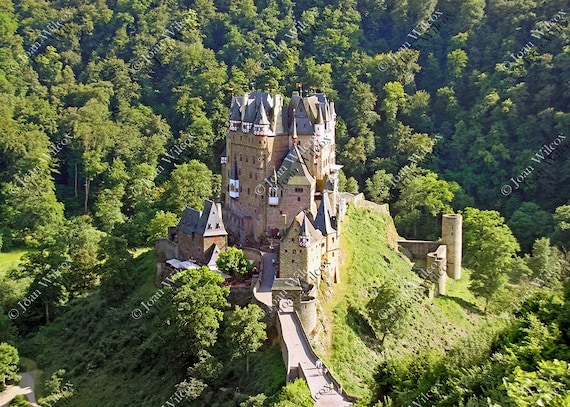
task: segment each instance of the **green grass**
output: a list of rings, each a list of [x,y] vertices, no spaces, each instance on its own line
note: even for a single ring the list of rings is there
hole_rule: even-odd
[[[15,304],[24,297],[27,289],[33,280],[27,277],[27,278],[14,279],[9,277],[9,272],[18,267],[21,261],[23,255],[28,252],[25,250],[15,250],[10,252],[0,253],[0,303],[6,307],[10,304]]]
[[[20,262],[22,257],[27,251],[25,250],[17,250],[4,253],[0,253],[0,279],[2,279],[9,271],[18,266]]]
[[[467,289],[469,270],[464,270],[461,281],[447,280],[447,296],[436,297],[433,302],[426,298],[412,306],[403,328],[403,333],[398,339],[388,335],[382,349],[362,315],[367,313],[367,304],[371,297],[371,290],[385,281],[400,282],[402,278],[419,281],[409,261],[387,243],[389,234],[393,238],[394,232],[392,220],[389,216],[351,207],[348,212],[348,219],[343,223],[342,250],[346,261],[343,267],[344,287],[339,291],[345,295],[341,299],[335,291],[331,304],[323,306],[325,320],[332,321],[332,347],[324,347],[325,359],[349,393],[362,397],[370,395],[374,384],[374,375],[380,362],[394,359],[402,360],[419,357],[427,351],[441,355],[483,324],[484,318],[477,309],[480,304]],[[320,342],[329,343],[326,338],[319,338]]]

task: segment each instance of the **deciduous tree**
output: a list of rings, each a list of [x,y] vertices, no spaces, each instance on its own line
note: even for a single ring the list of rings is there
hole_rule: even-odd
[[[254,304],[250,304],[243,308],[236,306],[236,310],[229,315],[225,332],[229,347],[233,357],[246,357],[246,372],[249,376],[249,360],[250,354],[258,350],[267,338],[266,329],[266,324],[261,321],[264,316],[263,310],[258,306]]]
[[[7,343],[0,343],[0,382],[4,388],[6,385],[7,381],[16,381],[20,380],[20,376],[17,374],[18,368],[19,357],[17,349]]]
[[[489,303],[497,291],[504,287],[508,279],[508,274],[512,269],[514,256],[520,247],[508,226],[504,224],[504,218],[496,211],[481,210],[474,208],[466,208],[463,214],[464,258],[464,265],[473,269],[469,288],[476,296],[481,297],[485,300],[485,313]]]

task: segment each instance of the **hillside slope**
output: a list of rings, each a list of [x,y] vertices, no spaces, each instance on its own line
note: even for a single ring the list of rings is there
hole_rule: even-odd
[[[374,376],[380,363],[389,360],[409,361],[421,354],[432,353],[441,355],[484,324],[484,318],[475,309],[476,301],[465,288],[468,283],[468,270],[464,271],[462,281],[448,280],[448,295],[435,298],[433,302],[426,298],[410,304],[410,312],[403,325],[402,331],[398,338],[388,335],[382,347],[369,324],[368,303],[373,296],[374,290],[385,282],[393,282],[409,292],[413,289],[413,284],[420,281],[411,268],[411,263],[401,254],[393,249],[387,241],[392,240],[395,230],[391,217],[371,210],[351,207],[343,225],[342,246],[344,262],[342,273],[343,280],[330,301],[323,306],[325,324],[332,322],[332,328],[321,330],[317,340],[324,357],[350,393],[363,397],[371,394],[375,387]]]

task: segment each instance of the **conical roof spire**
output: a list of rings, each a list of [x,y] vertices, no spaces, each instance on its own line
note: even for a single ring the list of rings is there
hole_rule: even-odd
[[[310,237],[310,234],[308,224],[308,220],[306,215],[305,214],[301,227],[299,235],[301,237]]]
[[[258,117],[258,121],[257,119],[256,124],[265,125],[269,125],[270,123],[267,116],[265,108],[263,102],[262,104],[261,102]]]
[[[321,104],[319,103],[317,103],[317,117],[315,123],[318,124],[323,124],[324,122],[321,108]]]
[[[240,122],[241,120],[241,114],[238,103],[237,104],[236,97],[232,97],[232,102],[230,120],[232,121],[236,121]]]

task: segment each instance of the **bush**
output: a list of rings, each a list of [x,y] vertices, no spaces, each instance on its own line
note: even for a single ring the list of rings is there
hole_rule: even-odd
[[[12,407],[33,407],[33,405],[28,401],[24,395],[18,395],[10,402],[9,406]]]

